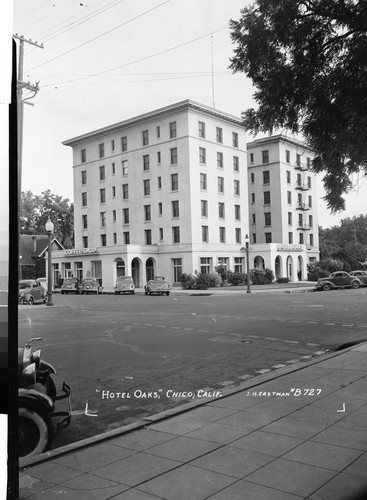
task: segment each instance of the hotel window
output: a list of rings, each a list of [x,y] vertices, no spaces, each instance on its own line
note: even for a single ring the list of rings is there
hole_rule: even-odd
[[[265,226],[271,226],[271,213],[269,212],[265,212],[267,213],[264,213]]]
[[[178,226],[174,226],[176,227],[172,227],[172,231],[173,243],[180,243],[180,227]]]
[[[151,234],[151,230],[149,229],[150,230],[146,230],[144,231],[145,237],[145,244],[147,245],[151,245],[152,241]]]
[[[303,214],[299,214],[298,217],[298,226],[302,228],[303,226]]]
[[[143,155],[143,169],[144,171],[148,171],[150,168],[149,155]]]
[[[157,179],[158,185],[158,189],[161,189],[162,187],[162,179],[160,175]]]
[[[235,237],[236,243],[241,243],[242,239],[241,234],[241,228],[235,228]]]
[[[125,224],[129,224],[129,208],[124,208],[123,211],[123,223]]]
[[[286,171],[286,179],[288,184],[292,183],[291,182],[291,173],[290,171]]]
[[[83,248],[88,248],[88,236],[83,236],[82,238],[83,244]]]
[[[239,157],[235,156],[233,156],[233,169],[235,172],[239,172]]]
[[[200,176],[200,189],[203,190],[207,191],[207,178],[206,174],[201,173]]]
[[[148,130],[144,130],[143,132],[142,130],[142,140],[143,146],[149,145],[149,132]]]
[[[201,216],[203,217],[207,217],[208,213],[207,202],[207,200],[201,200]]]
[[[218,216],[220,219],[224,219],[225,217],[225,204],[221,202],[219,202],[218,205]]]
[[[116,187],[114,186],[112,186],[112,197],[115,198],[116,196]]]
[[[205,258],[200,258],[200,272],[203,274],[209,274],[211,271],[211,263],[212,259],[207,257]]]
[[[177,148],[171,148],[170,151],[170,155],[171,165],[176,164],[177,164],[178,160],[178,153]]]
[[[263,174],[263,184],[269,184],[270,182],[270,172],[268,171],[264,171]]]
[[[170,134],[170,138],[176,138],[177,136],[177,128],[176,121],[169,123]]]
[[[253,164],[254,162],[254,153],[250,153],[250,163]]]
[[[112,212],[112,216],[113,222],[116,222],[117,219],[116,210],[113,210]]]
[[[233,147],[238,148],[238,133],[234,132],[232,132],[232,143]]]
[[[115,175],[116,171],[115,167],[115,163],[112,163],[111,168],[112,166],[112,175]]]
[[[86,161],[86,149],[81,149],[81,163],[85,163]]]
[[[222,128],[218,127],[216,127],[216,140],[218,143],[222,143],[223,141],[223,132]]]
[[[173,265],[173,281],[176,282],[180,282],[182,273],[182,258],[178,258],[176,259],[172,259]]]
[[[308,196],[308,204],[309,208],[312,208],[312,196]]]
[[[113,233],[113,244],[115,244],[116,246],[117,242],[117,233]]]
[[[240,194],[240,181],[238,180],[234,180],[234,195],[239,196]]]
[[[144,205],[144,220],[147,221],[151,221],[151,206],[149,205]]]
[[[104,143],[98,145],[99,153],[99,158],[103,158],[105,154],[104,147]]]
[[[290,163],[290,151],[288,150],[285,151],[286,157],[286,162],[289,163]]]
[[[288,234],[288,242],[289,244],[293,244],[293,234],[294,233],[290,232]]]
[[[100,215],[100,223],[101,227],[105,227],[106,225],[106,212],[101,212]]]
[[[105,179],[105,166],[100,166],[99,169],[99,177],[100,181],[106,180]]]
[[[199,162],[203,164],[206,164],[206,149],[201,147],[199,147]]]
[[[272,233],[270,232],[266,232],[265,235],[265,242],[268,243],[272,243]]]
[[[159,228],[159,241],[163,241],[163,228]]]
[[[159,150],[157,153],[157,164],[160,165],[161,163],[161,153]]]
[[[307,178],[307,185],[310,190],[311,188],[311,178],[309,175]]]
[[[161,136],[161,133],[160,126],[156,126],[156,134],[158,140]]]
[[[235,220],[241,220],[241,209],[240,205],[235,205]]]
[[[218,266],[220,266],[226,269],[227,269],[229,264],[229,260],[228,257],[218,257]]]
[[[311,160],[308,156],[306,159],[307,169],[310,169],[311,167]]]
[[[82,207],[86,207],[87,205],[87,194],[88,193],[85,192],[81,193],[82,197]]]
[[[115,150],[115,141],[113,140],[111,140],[111,151],[114,152]]]
[[[303,206],[302,195],[302,193],[298,193],[298,206],[301,207]]]
[[[87,172],[88,171],[84,170],[82,171],[81,172],[81,184],[84,185],[87,183]]]
[[[301,186],[302,184],[302,179],[301,174],[298,173],[297,176],[297,186]]]
[[[82,229],[87,229],[88,227],[87,215],[82,215]]]
[[[204,138],[206,137],[205,123],[200,121],[199,122],[199,137]]]
[[[150,181],[151,180],[147,179],[143,181],[143,188],[144,196],[146,196],[150,195]]]
[[[124,243],[125,245],[130,244],[130,234],[129,232],[125,232],[123,233],[123,237]]]
[[[264,195],[264,205],[270,205],[271,202],[270,191],[267,191],[263,193]]]
[[[313,226],[313,216],[311,215],[309,215],[309,227],[312,228]]]
[[[315,235],[311,234],[309,236],[310,240],[309,238],[310,247],[311,245],[313,248],[314,244],[314,236]]]
[[[255,203],[255,193],[251,193],[251,203]]]
[[[292,193],[289,191],[287,191],[287,203],[291,205],[292,203]]]
[[[106,234],[102,234],[101,237],[101,246],[103,247],[107,245],[107,243]]]
[[[128,148],[127,137],[128,136],[123,136],[125,137],[121,137],[121,148],[122,152],[126,152]]]
[[[177,191],[179,188],[178,179],[178,175],[177,173],[175,174],[171,174],[171,190],[173,191]]]
[[[252,236],[252,243],[256,244],[257,240],[257,238],[256,233],[253,233]]]
[[[174,201],[173,200],[171,204],[172,208],[172,218],[178,218],[179,216],[179,201],[177,200]]]
[[[288,225],[291,226],[292,226],[292,221],[293,223],[292,216],[292,212],[288,212]]]
[[[221,168],[222,170],[223,166],[223,153],[219,152],[217,152],[217,168]]]
[[[301,156],[300,154],[296,154],[296,164],[297,166],[301,166]]]
[[[100,203],[102,204],[106,202],[105,189],[106,188],[102,188],[101,190],[100,188]]]
[[[123,160],[121,163],[122,167],[122,176],[127,176],[128,174],[128,162],[127,160]]]
[[[222,193],[223,195],[224,191],[224,178],[218,176],[217,180],[218,184],[218,193]]]
[[[220,243],[225,243],[226,241],[226,232],[225,227],[219,227],[219,237]]]
[[[255,178],[254,173],[251,173],[250,175],[251,183],[254,183],[255,182]]]
[[[256,224],[256,214],[252,214],[252,224]]]
[[[262,150],[262,162],[263,164],[268,163],[269,163],[269,152],[268,150],[264,150],[263,152]]]
[[[160,217],[163,213],[163,205],[160,201],[160,203],[158,203],[158,214]]]
[[[129,196],[128,195],[128,184],[124,184],[122,185],[122,189],[123,199],[126,200],[127,200]]]
[[[235,257],[234,260],[234,272],[237,273],[242,273],[243,271],[243,258],[241,257]]]
[[[206,242],[206,244],[209,240],[208,235],[208,226],[202,226],[202,242]]]
[[[304,244],[304,235],[305,234],[301,233],[299,235],[299,244]]]

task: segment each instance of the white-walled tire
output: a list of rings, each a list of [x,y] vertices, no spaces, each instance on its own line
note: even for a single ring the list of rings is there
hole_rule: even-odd
[[[18,427],[18,451],[20,457],[27,457],[40,454],[47,450],[50,446],[53,438],[53,427],[51,419],[47,413],[36,405],[31,403],[21,404],[19,408]]]

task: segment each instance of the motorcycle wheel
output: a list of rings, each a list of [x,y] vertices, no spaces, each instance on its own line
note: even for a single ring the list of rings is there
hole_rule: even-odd
[[[28,402],[26,405],[19,407],[18,429],[18,444],[19,456],[24,458],[42,453],[50,447],[53,437],[54,432],[51,419],[45,411],[36,405]]]

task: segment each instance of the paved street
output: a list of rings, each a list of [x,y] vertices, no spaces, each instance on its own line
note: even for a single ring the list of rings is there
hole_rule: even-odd
[[[107,431],[199,397],[210,398],[213,393],[229,386],[235,386],[252,377],[296,362],[320,356],[339,345],[364,338],[367,322],[365,307],[367,289],[328,292],[326,293],[296,293],[238,294],[224,293],[208,296],[192,296],[173,294],[169,297],[136,295],[132,296],[68,296],[54,295],[55,307],[36,306],[19,308],[19,343],[36,336],[43,336],[46,340],[40,346],[46,359],[58,369],[57,386],[64,379],[71,383],[73,390],[73,417],[70,429],[59,434],[53,443],[56,447]]]

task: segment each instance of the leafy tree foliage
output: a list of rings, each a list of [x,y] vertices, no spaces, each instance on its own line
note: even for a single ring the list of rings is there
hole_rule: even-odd
[[[326,192],[325,200],[332,212],[344,209],[345,201],[341,196],[352,189],[352,174],[367,174],[367,2],[360,0],[256,0],[252,5],[243,9],[239,21],[231,20],[231,38],[235,45],[234,56],[231,60],[231,68],[236,72],[243,72],[253,81],[258,110],[250,109],[243,114],[245,126],[255,134],[261,131],[270,133],[274,130],[285,128],[296,134],[302,133],[306,141],[316,154],[313,164],[314,171],[326,173],[323,179]]]
[[[49,189],[36,196],[30,191],[22,192],[20,208],[20,234],[44,234],[46,221],[50,218],[54,225],[54,233],[56,237],[65,248],[73,248],[73,206],[68,199],[51,193]]]

